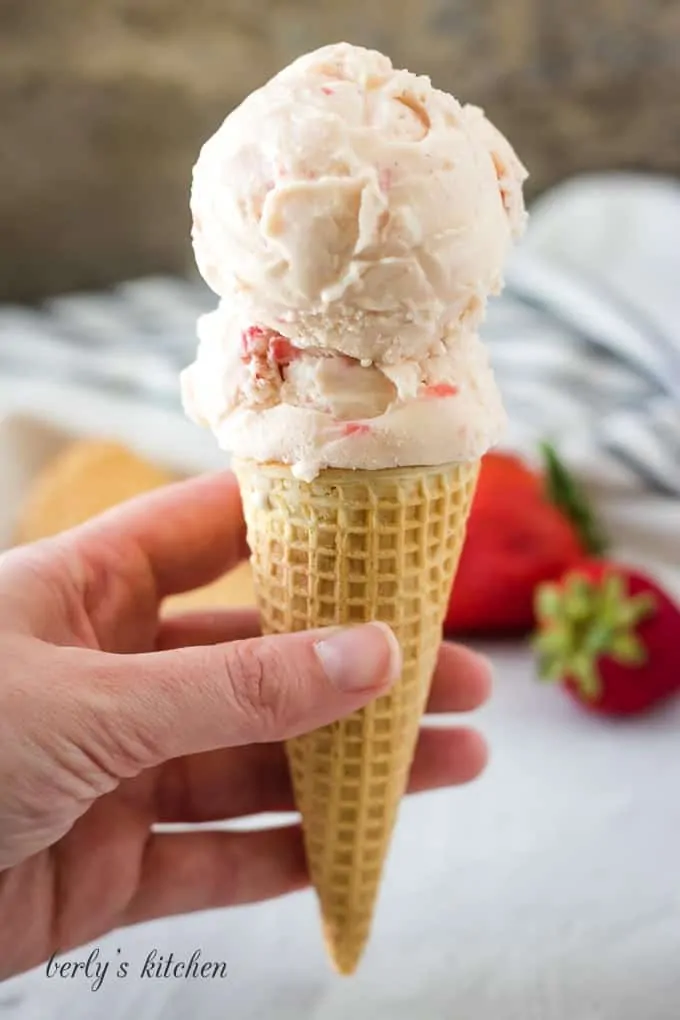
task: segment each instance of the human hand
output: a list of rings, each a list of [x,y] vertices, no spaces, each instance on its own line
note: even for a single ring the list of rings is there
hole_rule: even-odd
[[[119,927],[159,917],[273,897],[303,887],[308,881],[299,825],[236,833],[221,831],[157,832],[156,823],[203,823],[294,808],[282,740],[351,713],[386,690],[399,673],[399,649],[389,629],[371,624],[348,630],[260,637],[254,610],[206,612],[165,619],[158,614],[163,597],[209,583],[247,555],[239,495],[233,476],[224,474],[181,483],[133,501],[63,535],[0,556],[0,980]],[[410,778],[411,791],[469,781],[483,768],[487,751],[480,735],[463,727],[422,731]],[[489,669],[480,657],[460,647],[442,645],[428,709],[440,713],[476,708],[489,689]]]

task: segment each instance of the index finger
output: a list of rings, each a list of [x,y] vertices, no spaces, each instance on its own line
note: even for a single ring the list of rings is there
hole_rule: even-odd
[[[235,566],[249,554],[238,486],[234,474],[228,471],[198,477],[166,486],[115,507],[75,530],[73,534],[85,553],[90,545],[95,552],[98,544],[103,542],[114,556],[142,555],[152,573],[159,598],[208,584]]]

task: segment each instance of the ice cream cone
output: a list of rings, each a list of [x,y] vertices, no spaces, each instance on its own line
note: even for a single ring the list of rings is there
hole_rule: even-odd
[[[354,972],[368,939],[383,869],[401,797],[404,793],[441,636],[441,627],[462,545],[479,462],[370,471],[324,470],[310,483],[296,479],[286,465],[239,460],[234,463],[243,499],[257,597],[264,631],[269,634],[382,619],[391,626],[403,650],[403,674],[391,692],[345,719],[289,741],[287,749],[296,802],[301,814],[310,875],[319,899],[328,952],[337,970],[345,975]]]

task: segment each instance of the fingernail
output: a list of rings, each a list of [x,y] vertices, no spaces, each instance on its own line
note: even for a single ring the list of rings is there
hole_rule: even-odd
[[[337,631],[315,645],[316,653],[330,682],[340,690],[357,691],[386,687],[395,682],[401,671],[402,660],[400,647],[391,629],[385,623],[376,622]]]

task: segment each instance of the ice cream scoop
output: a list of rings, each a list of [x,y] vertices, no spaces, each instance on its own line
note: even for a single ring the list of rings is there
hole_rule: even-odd
[[[422,77],[395,68],[383,54],[342,43],[304,55],[247,98],[204,145],[194,170],[191,201],[194,245],[199,271],[221,298],[218,308],[200,323],[197,360],[183,376],[183,397],[189,415],[213,429],[221,446],[238,456],[293,464],[299,477],[311,478],[325,467],[379,468],[475,459],[502,436],[505,418],[491,370],[477,336],[488,296],[501,290],[503,265],[512,239],[521,233],[525,216],[521,185],[527,173],[508,143],[477,107],[463,106]]]
[[[223,307],[203,317],[199,327],[200,343],[196,362],[182,377],[185,408],[197,421],[213,430],[220,446],[242,457],[292,465],[296,477],[311,481],[324,467],[374,469],[476,460],[501,434],[506,419],[485,347],[475,332],[464,332],[442,347],[442,352],[423,359],[388,363],[361,361],[324,347],[298,348],[281,334],[263,327],[242,328]]]

